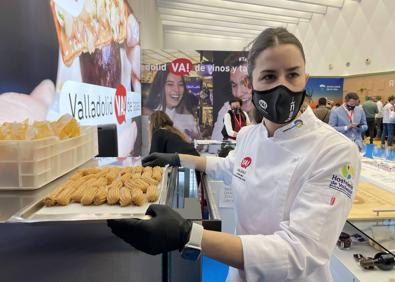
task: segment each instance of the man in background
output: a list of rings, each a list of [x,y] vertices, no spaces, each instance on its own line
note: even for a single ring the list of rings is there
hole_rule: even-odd
[[[365,133],[368,133],[370,139],[370,144],[373,144],[374,133],[375,129],[375,116],[378,112],[378,108],[376,102],[377,102],[376,97],[370,97],[368,96],[366,101],[363,103],[362,107],[365,113],[368,129],[369,130]]]
[[[224,127],[222,133],[224,140],[233,139],[231,140],[236,140],[237,135],[241,128],[245,126],[251,124],[247,113],[241,109],[243,103],[241,99],[236,97],[229,101],[231,109],[225,114],[224,119]]]
[[[362,151],[363,145],[362,138],[361,134],[367,130],[367,126],[365,114],[362,107],[358,106],[359,97],[355,92],[351,92],[346,94],[343,105],[338,107],[334,110],[331,113],[329,121],[329,125],[330,125],[353,141],[358,147],[360,151]]]
[[[376,137],[377,139],[381,139],[381,137],[383,129],[383,104],[379,95],[377,98],[376,96],[377,101],[376,103],[378,110],[378,112],[375,117],[376,131]]]
[[[393,143],[395,120],[394,108],[395,102],[395,97],[391,95],[388,99],[388,103],[383,107],[383,130],[381,138],[381,145],[384,149],[385,142],[385,138],[387,135],[387,143],[388,147],[391,147]]]
[[[330,110],[327,106],[327,99],[324,97],[322,97],[318,99],[318,103],[317,108],[313,110],[313,111],[317,118],[326,123],[328,123],[329,122]]]
[[[247,62],[245,57],[241,56],[244,53],[240,53],[232,53],[229,57],[225,59],[225,65],[232,68],[229,74],[229,79],[231,87],[232,96],[241,99],[242,103],[242,107],[241,108],[244,112],[249,113],[253,107],[252,100],[252,90],[246,83],[246,78],[248,77],[247,68]],[[226,101],[220,110],[219,110],[216,122],[215,122],[212,134],[211,139],[216,140],[222,140],[222,135],[221,133],[224,126],[224,117],[226,113],[230,110],[230,104]]]

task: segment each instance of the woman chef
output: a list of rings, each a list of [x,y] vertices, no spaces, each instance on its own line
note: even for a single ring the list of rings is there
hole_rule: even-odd
[[[252,88],[254,106],[264,117],[261,124],[244,127],[237,136],[237,146],[227,158],[209,157],[198,157],[179,154],[153,154],[143,160],[143,165],[179,165],[204,171],[212,178],[222,179],[233,188],[236,219],[236,235],[205,230],[199,225],[184,219],[167,206],[152,205],[146,212],[153,217],[149,220],[128,220],[108,221],[114,233],[133,246],[148,253],[153,254],[179,249],[187,256],[193,256],[201,250],[202,254],[230,265],[228,281],[331,281],[329,262],[331,254],[351,207],[360,173],[360,160],[358,150],[350,140],[316,118],[309,106],[302,114],[297,115],[304,99],[307,76],[305,72],[305,58],[302,46],[296,37],[283,28],[269,28],[262,32],[255,40],[250,50],[248,70]]]

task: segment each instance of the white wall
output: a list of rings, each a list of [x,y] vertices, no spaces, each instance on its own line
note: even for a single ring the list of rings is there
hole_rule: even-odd
[[[395,0],[361,0],[361,2],[349,0],[345,0],[343,9],[329,8],[327,15],[314,15],[313,19],[308,23],[300,23],[296,29],[295,33],[302,42],[304,47],[307,58],[307,71],[312,75],[321,76],[337,76],[389,71],[395,71]],[[364,63],[368,57],[371,61],[370,66]],[[328,64],[333,64],[333,69],[329,70]],[[350,62],[350,66],[346,67],[346,62]]]
[[[163,28],[161,23],[160,18],[159,12],[155,0],[128,0],[128,2],[131,6],[140,24],[140,34],[141,48],[146,49],[158,49],[163,48]]]

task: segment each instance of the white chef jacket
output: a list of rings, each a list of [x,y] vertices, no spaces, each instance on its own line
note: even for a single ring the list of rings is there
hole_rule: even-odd
[[[265,126],[261,124],[244,127],[238,134],[236,148],[225,158],[207,157],[206,172],[212,178],[224,180],[233,190],[235,211],[236,233],[241,238],[244,261],[244,271],[230,268],[227,281],[332,281],[329,266],[330,256],[350,210],[360,174],[360,157],[357,147],[347,138],[316,118],[310,107],[303,114],[293,122],[279,129],[269,138]]]

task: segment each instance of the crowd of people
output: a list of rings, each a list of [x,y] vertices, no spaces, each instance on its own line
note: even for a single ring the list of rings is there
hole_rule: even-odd
[[[338,131],[342,133],[354,142],[362,152],[365,137],[369,139],[371,145],[375,139],[381,141],[381,147],[393,147],[395,120],[395,96],[388,97],[383,103],[380,98],[375,96],[368,96],[365,102],[361,105],[359,96],[353,92],[349,92],[345,96],[343,105],[334,105],[324,97],[319,98],[317,107],[313,110],[317,118],[333,127]]]

